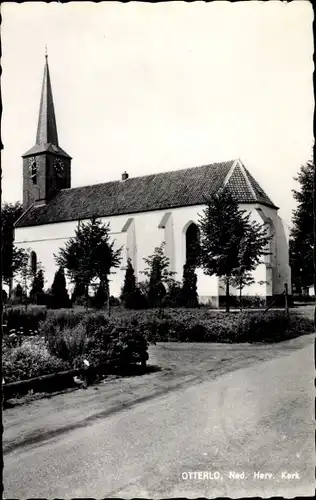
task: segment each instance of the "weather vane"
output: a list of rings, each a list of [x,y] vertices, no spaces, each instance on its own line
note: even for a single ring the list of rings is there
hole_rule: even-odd
[[[48,57],[47,48],[47,44],[45,44],[45,57],[47,58]]]

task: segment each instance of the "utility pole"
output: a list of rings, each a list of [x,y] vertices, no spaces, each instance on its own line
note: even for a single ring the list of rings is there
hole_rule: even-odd
[[[3,145],[0,138],[0,292],[1,294],[0,303],[0,360],[2,360],[3,333],[3,300],[2,285],[3,287],[2,278],[2,266],[3,244],[3,224],[1,208],[2,208],[2,154]],[[1,499],[3,496],[3,464],[4,466],[3,457],[3,450],[1,446],[0,455],[0,465],[1,483],[0,487]],[[1,406],[3,409],[3,380],[2,363],[1,365],[1,378],[0,382],[1,392]],[[3,434],[3,428],[2,411],[1,413],[0,430],[1,434]],[[2,111],[2,104],[1,93],[0,96],[0,108]],[[0,58],[2,54],[2,52],[0,48]],[[0,119],[1,117],[1,110],[0,112]]]
[[[286,282],[284,285],[285,304],[285,310],[287,315],[289,314],[288,297],[288,285]]]
[[[315,161],[315,157],[313,154],[314,162],[313,160],[314,172],[314,176],[313,187],[314,185],[313,194],[313,212],[314,216],[313,218],[314,242],[313,250],[314,272],[314,294],[316,298],[316,172]],[[315,303],[314,316],[314,327],[316,333],[316,305]]]

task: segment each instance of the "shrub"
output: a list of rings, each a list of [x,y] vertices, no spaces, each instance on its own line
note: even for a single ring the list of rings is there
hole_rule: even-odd
[[[42,269],[39,269],[39,270],[34,277],[32,283],[32,287],[30,291],[30,300],[32,303],[39,304],[39,300],[43,302],[45,295],[43,290],[44,286],[44,274]]]
[[[305,333],[309,333],[313,332],[313,325],[311,320],[300,316],[294,313],[287,315],[285,311],[279,310],[281,311],[269,311],[266,313],[261,313],[245,314],[241,315],[238,327],[238,337],[243,337],[248,338],[252,341],[266,342],[284,340],[282,339],[292,338]]]
[[[70,301],[66,286],[66,282],[64,270],[61,266],[56,272],[54,278],[50,292],[50,308],[66,308],[71,307],[71,301]]]
[[[139,326],[137,320],[133,320],[128,324],[122,325],[114,324],[111,330],[112,341],[109,347],[109,359],[114,361],[116,365],[123,369],[136,362],[144,363],[148,359],[148,355],[147,351],[148,347],[148,343],[144,334]]]
[[[109,361],[109,347],[111,343],[111,339],[110,330],[107,324],[102,325],[102,323],[89,331],[89,325],[86,323],[85,328],[87,341],[85,355],[86,358],[92,366],[107,362]]]
[[[58,311],[50,311],[47,319],[40,327],[45,337],[50,353],[68,362],[74,367],[79,366],[84,356],[92,365],[113,361],[117,356],[120,360],[120,365],[126,365],[138,359],[143,361],[147,352],[147,344],[146,335],[142,333],[137,320],[128,318],[108,318],[104,312],[90,312],[82,311],[78,312],[62,310]]]
[[[86,354],[87,358],[91,364],[96,364],[105,362],[109,362],[116,366],[125,367],[134,362],[138,361],[140,362],[147,358],[147,350],[148,346],[146,336],[140,327],[139,322],[135,319],[119,318],[107,318],[101,315],[92,315],[85,319],[86,332],[88,340]]]
[[[3,376],[6,383],[18,381],[62,371],[69,369],[69,365],[56,357],[50,355],[46,347],[42,342],[37,344],[25,342],[19,347],[3,351]]]
[[[85,317],[87,316],[87,312],[84,310],[62,309],[56,310],[48,310],[46,320],[40,323],[39,330],[41,335],[45,336],[46,340],[51,336],[56,335],[56,332],[67,328],[73,328],[80,324]]]
[[[107,298],[107,292],[106,287],[104,283],[100,283],[98,286],[94,295],[92,298],[92,303],[94,308],[100,309],[104,308],[106,304]]]
[[[65,309],[50,311],[47,316],[47,320],[41,324],[40,331],[44,336],[50,353],[69,363],[74,368],[82,366],[82,358],[86,356],[90,338],[99,326],[107,323],[104,313],[90,313],[85,310],[80,311]]]
[[[291,336],[296,337],[296,336],[308,333],[313,333],[315,332],[315,328],[313,316],[309,317],[305,317],[299,314],[294,314],[290,315],[290,322],[289,331],[291,335]]]
[[[146,296],[142,293],[140,289],[137,287],[134,292],[130,292],[128,296],[125,296],[124,301],[124,306],[128,309],[138,310],[143,309],[147,307],[147,300]]]
[[[238,317],[238,321],[236,325],[235,337],[235,341],[244,342],[258,342],[270,340],[274,340],[280,337],[283,337],[289,328],[290,321],[284,311],[268,311],[267,313],[256,312],[252,313],[246,312],[241,313]]]
[[[188,307],[198,307],[199,303],[198,304],[197,283],[197,278],[194,267],[188,263],[183,266],[183,281],[181,297],[181,305]]]
[[[61,330],[59,327],[56,331],[54,335],[49,335],[47,338],[47,348],[51,355],[55,356],[75,368],[80,366],[80,363],[86,351],[88,343],[88,339],[86,333],[86,329],[83,324],[79,324],[72,328],[65,328]]]
[[[13,305],[17,305],[21,304],[25,301],[26,297],[26,295],[23,290],[21,285],[19,284],[18,283],[15,289],[13,289],[9,302]]]
[[[146,276],[148,280],[146,284],[147,292],[147,297],[148,306],[152,308],[161,308],[163,298],[166,294],[166,287],[173,278],[174,272],[170,271],[170,259],[164,255],[164,251],[165,241],[159,247],[155,247],[154,253],[147,258],[143,258],[147,266],[141,273]]]
[[[242,307],[253,308],[262,308],[266,306],[266,301],[265,297],[257,296],[242,296],[241,300],[242,306]],[[240,307],[240,301],[238,301],[238,307]]]
[[[147,304],[146,297],[137,284],[134,270],[131,259],[128,257],[125,276],[120,298],[122,303],[126,309],[140,309],[145,308]]]
[[[135,301],[137,287],[135,274],[131,259],[129,257],[127,260],[127,265],[121,295],[121,300],[124,306],[129,309],[135,309],[134,305]]]
[[[162,307],[167,308],[165,307],[172,308],[177,307],[181,307],[182,303],[182,291],[181,284],[175,281],[169,285],[167,293],[162,300]]]
[[[293,294],[292,299],[293,297],[294,302],[305,303],[315,303],[315,296],[313,295],[301,295]]]
[[[119,298],[112,296],[110,296],[110,306],[113,307],[117,307],[121,306],[121,302],[120,302]]]
[[[41,323],[40,328],[41,335],[50,334],[54,334],[57,329],[73,328],[83,322],[88,325],[88,331],[92,330],[95,327],[100,325],[107,324],[108,319],[106,313],[102,311],[97,312],[92,310],[88,311],[85,309],[61,309],[57,310],[47,310],[47,317],[45,322]]]
[[[71,298],[71,302],[74,304],[75,303],[82,305],[81,303],[83,303],[84,305],[85,288],[83,284],[79,283],[75,283]]]
[[[2,341],[2,345],[4,349],[7,348],[13,348],[17,347],[21,345],[23,341],[24,336],[20,332],[15,330],[11,330],[7,333],[6,328],[4,328],[4,333]]]

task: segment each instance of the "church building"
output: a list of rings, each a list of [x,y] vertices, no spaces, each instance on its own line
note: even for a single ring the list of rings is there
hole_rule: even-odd
[[[170,260],[170,267],[178,281],[182,280],[183,269],[190,247],[198,237],[197,223],[203,211],[205,200],[209,195],[226,186],[238,200],[241,209],[249,211],[253,219],[265,225],[269,234],[273,235],[271,242],[270,255],[265,256],[254,272],[255,284],[243,289],[243,295],[258,296],[270,299],[283,293],[285,282],[291,292],[288,244],[283,223],[278,214],[278,209],[252,176],[240,159],[137,177],[133,177],[124,172],[115,181],[75,188],[71,188],[71,156],[60,147],[58,138],[48,61],[46,56],[35,145],[23,155],[23,200],[24,212],[17,222],[15,228],[15,245],[31,250],[31,264],[35,270],[38,261],[43,265],[47,286],[51,286],[57,267],[53,257],[74,233],[79,221],[85,222],[94,217],[105,223],[110,223],[111,237],[117,248],[123,246],[121,266],[111,275],[110,294],[118,298],[124,280],[127,258],[130,256],[138,281],[145,279],[141,273],[145,266],[143,258],[152,254],[155,247],[165,241],[165,254]],[[215,307],[219,305],[220,297],[225,295],[225,289],[219,278],[206,276],[201,269],[197,269],[199,300],[204,303],[210,303]]]

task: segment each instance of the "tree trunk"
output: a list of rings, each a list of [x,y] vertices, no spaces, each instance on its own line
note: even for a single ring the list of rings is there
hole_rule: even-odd
[[[107,295],[107,308],[108,316],[109,318],[111,314],[110,305],[110,290],[109,283],[108,281],[106,285]]]
[[[87,286],[85,286],[85,306],[87,311],[88,309],[88,305],[89,291],[89,287]]]
[[[242,305],[242,287],[239,288],[239,294],[240,306],[240,310],[241,312],[243,308]]]
[[[227,277],[226,282],[226,312],[229,313],[230,309],[230,291],[229,284],[229,280]]]
[[[24,289],[24,295],[25,307],[25,311],[27,311],[28,302],[27,291],[27,279],[25,275],[24,284],[25,288]],[[23,298],[23,295],[22,296]]]

